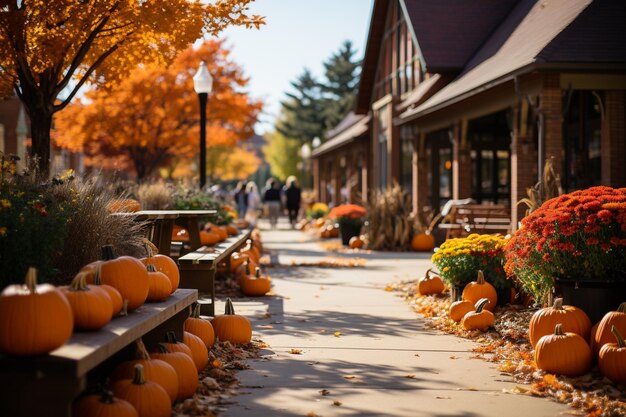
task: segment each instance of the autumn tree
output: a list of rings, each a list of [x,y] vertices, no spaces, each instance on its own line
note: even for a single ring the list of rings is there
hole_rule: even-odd
[[[179,163],[194,161],[198,152],[199,107],[198,97],[193,88],[193,77],[200,61],[205,61],[214,79],[212,94],[207,106],[207,142],[209,148],[232,150],[236,143],[248,139],[254,135],[254,126],[263,103],[251,99],[244,90],[248,81],[244,76],[241,68],[229,59],[230,51],[224,47],[223,41],[207,41],[198,48],[190,47],[179,55],[169,67],[164,68],[153,65],[138,68],[113,88],[96,90],[87,94],[86,104],[76,103],[59,113],[56,118],[55,142],[61,147],[81,150],[91,159],[92,165],[108,168],[104,163],[114,161],[118,168],[131,167],[140,180],[171,164],[175,160]]]
[[[248,14],[248,5],[254,0],[217,0],[204,4],[198,1],[178,0],[125,1],[117,0],[83,1],[69,0],[0,0],[0,97],[11,95],[12,89],[24,104],[31,122],[32,154],[38,156],[41,172],[46,175],[49,168],[50,136],[53,114],[67,106],[86,82],[109,86],[120,81],[134,71],[139,63],[164,65],[170,63],[178,53],[205,33],[214,35],[229,25],[259,26],[263,22],[261,17]],[[68,93],[58,100],[63,89],[68,89]]]
[[[290,175],[294,175],[298,173],[299,150],[301,145],[296,139],[288,138],[278,131],[274,131],[265,135],[268,144],[263,148],[263,152],[271,168],[271,174],[279,178],[286,178]]]

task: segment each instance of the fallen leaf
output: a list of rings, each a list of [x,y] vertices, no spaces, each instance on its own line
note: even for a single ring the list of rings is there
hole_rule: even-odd
[[[214,360],[213,360],[211,364],[213,368],[221,368],[223,364],[222,363],[220,360],[216,359]]]
[[[270,346],[269,344],[265,343],[260,343],[256,345],[257,347],[261,349],[265,348],[269,348]]]
[[[394,288],[388,285],[388,287],[387,285],[384,289],[384,291],[389,292],[393,292],[394,290]]]
[[[308,414],[307,412],[307,417],[322,417],[316,413],[312,411],[311,410]]]
[[[288,352],[288,353],[296,355],[299,355],[303,353],[304,352],[300,349],[290,349]]]
[[[335,337],[339,337],[343,334],[339,331],[336,331],[334,334]]]
[[[326,389],[323,389],[319,391],[322,396],[326,396],[331,394],[331,392],[330,391]]]
[[[336,406],[341,406],[342,404],[342,402],[335,400],[334,402],[333,400],[333,405]]]
[[[206,378],[202,379],[202,384],[207,388],[213,390],[219,389],[221,387],[220,386],[217,381],[213,378],[209,377],[204,377]]]
[[[455,356],[451,356],[448,358],[455,360],[455,359],[459,359],[461,357]]]
[[[458,388],[455,390],[460,391],[479,391],[478,389],[471,387],[467,387],[469,388]]]
[[[436,396],[435,398],[438,399],[451,399],[451,397]]]
[[[414,374],[409,374],[404,376],[406,377],[404,378],[415,379],[416,377],[416,375]]]
[[[344,375],[343,378],[346,379],[354,379],[357,377],[353,375]]]
[[[265,329],[271,329],[275,328],[271,325],[259,325],[255,327],[258,327],[256,328]]]
[[[318,332],[322,333],[326,333],[328,331],[324,329],[322,329]]]
[[[419,357],[421,356],[418,354],[414,354],[414,356]]]

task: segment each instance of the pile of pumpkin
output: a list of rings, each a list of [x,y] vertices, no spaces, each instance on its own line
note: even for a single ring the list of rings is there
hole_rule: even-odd
[[[218,267],[218,272],[224,273],[229,272],[233,274],[236,278],[240,288],[244,295],[252,297],[258,297],[266,295],[271,289],[271,276],[261,273],[260,260],[263,248],[259,233],[255,230],[252,235],[252,239],[247,240],[245,246],[240,250],[231,254],[230,259],[230,266],[226,263],[221,263]]]
[[[230,236],[235,236],[239,234],[239,229],[232,224],[221,226],[209,222],[204,225],[203,229],[199,231],[200,239],[200,243],[203,245],[214,245],[224,241]],[[172,240],[179,242],[189,242],[189,235],[187,230],[177,225],[175,225],[172,232]]]
[[[73,416],[80,417],[102,415],[152,417],[167,417],[171,415],[173,402],[184,400],[193,396],[199,385],[199,373],[209,366],[209,351],[217,340],[237,345],[250,343],[252,334],[251,325],[246,317],[235,314],[232,303],[229,298],[226,303],[225,314],[215,317],[211,322],[199,316],[199,304],[192,309],[192,313],[184,323],[183,342],[177,341],[174,332],[168,332],[166,341],[158,344],[154,352],[149,353],[140,338],[135,344],[135,359],[121,363],[114,370],[110,378],[112,382],[110,389],[99,393],[85,395],[74,401]]]
[[[601,321],[592,326],[590,319],[585,312],[575,306],[563,305],[563,299],[557,298],[552,306],[540,309],[531,318],[529,328],[529,338],[531,345],[535,350],[535,361],[538,368],[547,372],[569,376],[578,376],[588,372],[596,359],[601,373],[617,384],[626,384],[626,343],[623,337],[626,333],[626,302],[621,304],[616,311],[608,312]],[[495,324],[494,310],[497,302],[497,294],[495,288],[485,280],[481,270],[476,280],[467,284],[462,293],[462,300],[451,303],[449,311],[449,318],[462,325],[465,329],[485,331]],[[442,294],[445,285],[439,276],[432,275],[429,268],[424,277],[418,281],[417,292],[422,295]]]
[[[179,271],[175,261],[164,255],[152,255],[152,250],[148,247],[149,255],[142,259],[126,256],[116,256],[111,245],[102,247],[102,259],[91,263],[82,268],[69,286],[55,287],[49,284],[37,285],[37,272],[35,268],[29,268],[23,285],[13,285],[6,287],[0,296],[0,327],[7,333],[0,337],[0,352],[13,355],[27,356],[45,354],[63,345],[71,337],[73,330],[82,331],[95,331],[107,325],[114,317],[125,314],[138,308],[146,302],[157,302],[165,300],[179,287]],[[18,339],[14,334],[24,334]],[[16,316],[23,319],[15,320]]]

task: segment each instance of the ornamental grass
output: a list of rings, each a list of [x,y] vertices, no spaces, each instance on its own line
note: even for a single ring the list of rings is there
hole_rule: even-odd
[[[526,291],[534,295],[536,300],[542,302],[546,301],[556,279],[573,279],[607,281],[626,279],[626,188],[615,189],[603,185],[562,195],[547,201],[538,209],[522,220],[522,226],[513,236],[506,247],[506,273],[517,277]]]
[[[410,195],[405,191],[395,182],[393,186],[383,191],[376,190],[372,193],[368,203],[369,221],[368,233],[369,243],[369,248],[373,250],[390,251],[406,251],[410,249],[410,243],[413,236],[414,228],[414,221],[412,215],[412,207]]]

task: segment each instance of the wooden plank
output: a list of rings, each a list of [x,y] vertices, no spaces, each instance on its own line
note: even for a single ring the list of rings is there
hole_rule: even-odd
[[[194,289],[179,289],[165,301],[160,303],[148,303],[132,312],[127,316],[114,318],[107,326],[95,332],[76,332],[67,343],[46,356],[22,358],[16,357],[4,357],[0,359],[0,368],[4,371],[10,370],[23,372],[34,371],[72,376],[77,378],[82,376],[111,356],[151,330],[155,328],[197,300],[198,292]]]

